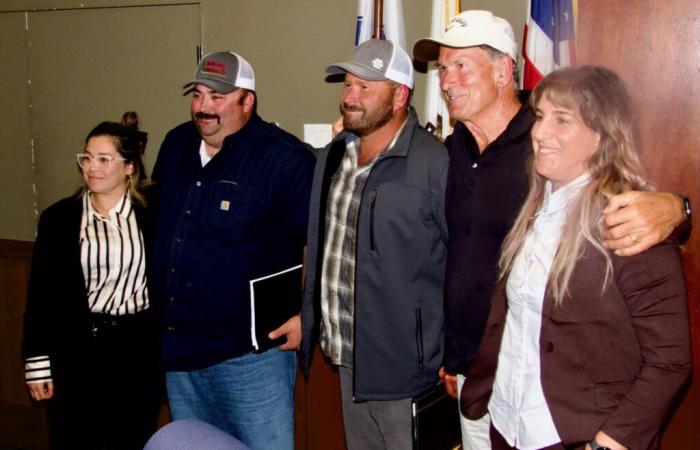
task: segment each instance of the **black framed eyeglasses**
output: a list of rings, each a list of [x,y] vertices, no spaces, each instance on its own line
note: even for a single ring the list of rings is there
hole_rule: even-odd
[[[127,159],[122,157],[116,157],[109,155],[102,155],[92,156],[84,153],[76,154],[78,165],[82,168],[87,168],[94,164],[105,167],[110,165],[115,160],[127,161]]]

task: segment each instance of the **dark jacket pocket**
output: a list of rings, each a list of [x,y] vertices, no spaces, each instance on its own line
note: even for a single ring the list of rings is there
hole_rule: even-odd
[[[421,308],[415,308],[416,330],[416,337],[417,359],[417,363],[418,369],[422,371],[424,366],[424,354],[423,341],[422,318],[422,313]]]
[[[370,250],[376,250],[375,241],[375,234],[374,230],[375,222],[375,210],[377,194],[377,189],[374,189],[370,195],[370,201],[369,220],[370,224],[369,228]]]
[[[253,212],[251,208],[253,204],[250,190],[240,186],[236,182],[227,180],[220,180],[213,186],[210,198],[209,209],[205,220],[207,228],[220,233],[228,234],[239,230],[240,226],[250,220],[250,216]]]

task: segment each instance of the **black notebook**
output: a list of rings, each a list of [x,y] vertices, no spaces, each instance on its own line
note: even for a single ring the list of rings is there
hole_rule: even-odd
[[[251,334],[252,344],[256,351],[260,352],[282,344],[287,340],[284,336],[274,340],[268,339],[268,333],[282,325],[291,317],[299,313],[301,308],[302,266],[298,265],[257,279],[250,280]]]
[[[461,444],[461,435],[458,405],[458,400],[449,396],[445,390],[443,382],[412,398],[412,416],[413,450],[453,450]]]

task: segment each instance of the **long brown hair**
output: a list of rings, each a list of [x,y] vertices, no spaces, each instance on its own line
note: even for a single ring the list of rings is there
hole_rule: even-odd
[[[630,99],[622,81],[616,73],[606,68],[594,66],[583,66],[576,68],[564,68],[551,73],[540,82],[531,95],[530,104],[533,110],[544,96],[555,105],[575,111],[587,127],[599,134],[600,138],[598,147],[586,164],[591,181],[571,204],[549,275],[548,286],[557,304],[561,304],[577,259],[582,255],[587,242],[604,255],[606,262],[606,284],[612,273],[612,263],[608,252],[603,243],[602,212],[609,196],[631,190],[650,190],[651,186],[646,180],[636,149],[634,118]],[[530,191],[512,229],[504,241],[499,262],[500,277],[507,276],[533,224],[535,215],[543,203],[546,179],[535,171],[534,159],[531,155],[529,165]]]

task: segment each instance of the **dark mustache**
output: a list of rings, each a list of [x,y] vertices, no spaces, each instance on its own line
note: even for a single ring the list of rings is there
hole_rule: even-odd
[[[220,118],[219,116],[215,114],[211,114],[203,112],[198,112],[194,114],[195,119],[217,119],[217,122],[221,123],[220,122]]]
[[[365,109],[358,105],[350,105],[343,103],[340,107],[341,112],[363,112],[364,110]]]

